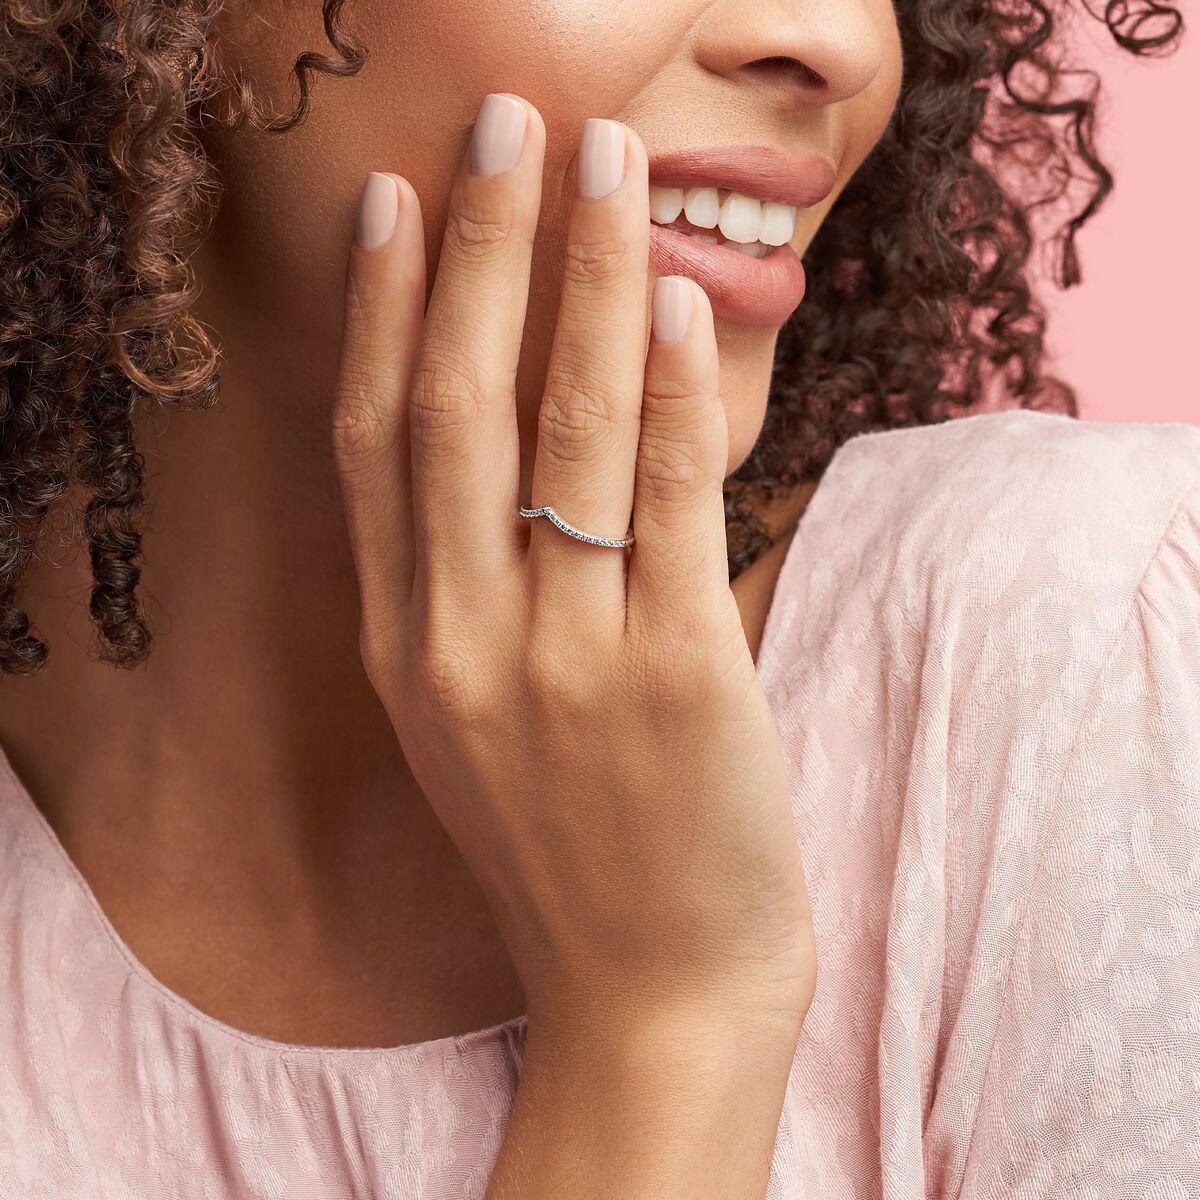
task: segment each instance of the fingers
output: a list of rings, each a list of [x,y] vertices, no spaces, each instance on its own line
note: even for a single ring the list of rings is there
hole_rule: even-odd
[[[694,602],[711,608],[712,598],[729,593],[723,488],[728,456],[728,425],[720,399],[718,355],[710,303],[702,287],[685,277],[669,276],[656,279],[652,304],[653,330],[645,364],[645,383],[641,409],[641,433],[637,453],[633,521],[636,537],[629,562],[628,601],[630,612],[657,613]]]
[[[579,152],[576,194],[568,225],[561,301],[540,411],[531,496],[532,506],[551,505],[563,519],[595,537],[624,538],[631,513],[647,329],[646,298],[650,222],[647,155],[638,134],[616,121],[593,119],[584,124]],[[556,603],[595,605],[606,587],[623,608],[626,551],[590,546],[563,534],[542,518],[531,529],[529,563],[539,593],[551,593]]]
[[[372,172],[367,178],[360,196],[355,238],[347,264],[343,329],[332,422],[334,451],[364,611],[393,615],[396,604],[409,595],[413,565],[413,549],[407,406],[407,391],[422,328],[426,283],[423,225],[419,201],[411,185],[399,175]]]
[[[515,397],[515,380],[527,303],[531,258],[540,205],[545,128],[536,108],[516,96],[497,94],[486,97],[476,121],[465,160],[453,187],[436,277],[426,315],[425,338],[415,367],[410,412],[416,574],[430,585],[487,587],[489,578],[518,564],[520,548],[517,520],[519,461]]]

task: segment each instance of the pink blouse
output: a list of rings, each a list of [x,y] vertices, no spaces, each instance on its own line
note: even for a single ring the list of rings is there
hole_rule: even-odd
[[[1200,426],[1098,423],[1012,410],[854,438],[838,450],[790,546],[766,625],[759,665],[791,762],[793,814],[814,907],[820,978],[795,1058],[772,1161],[769,1200],[1036,1200],[1186,1200],[1200,1196]],[[0,755],[0,1200],[461,1200],[483,1196],[521,1068],[525,1018],[453,1037],[385,1049],[285,1045],[241,1032],[203,1013],[154,979],[125,946],[8,764]]]

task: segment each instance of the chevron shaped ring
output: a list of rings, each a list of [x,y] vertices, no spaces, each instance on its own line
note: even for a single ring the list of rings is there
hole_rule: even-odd
[[[589,544],[603,547],[622,548],[631,546],[635,540],[632,531],[624,539],[614,539],[599,537],[583,532],[563,519],[552,506],[544,506],[537,508],[527,508],[520,505],[519,510],[520,516],[527,518],[545,517],[560,530],[572,537]]]

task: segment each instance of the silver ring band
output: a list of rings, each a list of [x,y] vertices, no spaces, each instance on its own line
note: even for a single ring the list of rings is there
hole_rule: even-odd
[[[632,545],[635,539],[632,530],[625,539],[613,539],[599,537],[585,533],[564,520],[550,505],[532,509],[519,505],[520,516],[528,518],[546,517],[561,531],[588,544],[605,547],[624,548]]]

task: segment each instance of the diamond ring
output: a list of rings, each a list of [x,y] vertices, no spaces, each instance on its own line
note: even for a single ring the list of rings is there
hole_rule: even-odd
[[[588,544],[605,547],[622,548],[630,546],[634,543],[634,535],[631,531],[627,537],[622,539],[614,539],[599,537],[583,532],[564,520],[550,505],[531,509],[520,505],[519,510],[520,516],[527,518],[545,517],[561,531]]]

